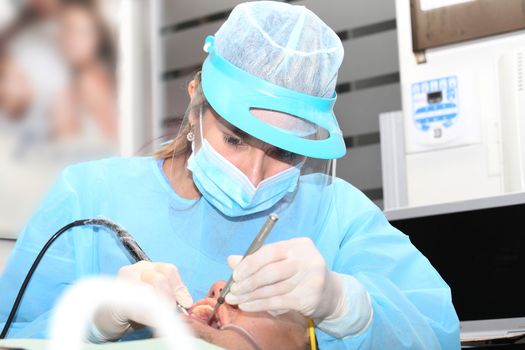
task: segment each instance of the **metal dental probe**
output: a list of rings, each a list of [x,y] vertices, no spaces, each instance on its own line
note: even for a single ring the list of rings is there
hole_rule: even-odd
[[[278,219],[278,217],[275,213],[271,213],[268,217],[255,238],[242,258],[241,261],[247,256],[252,254],[256,252],[263,244],[268,235],[273,228]],[[208,325],[210,325],[217,312],[219,308],[225,301],[225,296],[229,293],[231,286],[233,283],[233,273],[222,290],[215,306],[208,320]]]

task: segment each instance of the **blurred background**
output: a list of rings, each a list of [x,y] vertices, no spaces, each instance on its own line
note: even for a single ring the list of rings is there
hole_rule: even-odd
[[[0,166],[0,232],[3,237],[14,237],[65,165],[80,161],[119,154],[119,120],[117,111],[118,13],[119,2],[108,0],[39,0],[17,1],[4,0],[0,6]]]
[[[119,154],[119,119],[117,111],[118,19],[119,2],[110,0],[99,1],[39,0],[15,1],[5,0],[0,3],[0,167],[0,236],[10,238],[16,235],[65,165],[80,161]]]

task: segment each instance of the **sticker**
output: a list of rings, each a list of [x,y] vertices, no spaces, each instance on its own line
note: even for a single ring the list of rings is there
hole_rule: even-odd
[[[443,134],[443,130],[451,127],[458,120],[458,83],[456,75],[451,77],[441,78],[412,84],[412,109],[413,113],[412,118],[415,125],[420,131],[432,133],[433,138],[441,138]]]

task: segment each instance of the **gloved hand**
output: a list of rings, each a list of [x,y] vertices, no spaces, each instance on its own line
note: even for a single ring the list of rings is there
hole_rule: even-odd
[[[372,321],[373,311],[369,294],[359,281],[350,275],[340,274],[328,270],[325,261],[311,240],[307,238],[296,238],[263,246],[258,251],[242,260],[241,256],[230,256],[227,261],[232,268],[234,282],[225,298],[227,303],[237,305],[244,311],[267,311],[275,315],[295,310],[314,320],[318,328],[335,337],[342,338],[359,334],[365,331]]]
[[[226,298],[226,302],[239,305],[243,311],[269,311],[276,315],[291,310],[295,310],[313,319],[337,318],[344,305],[344,287],[337,274],[329,271],[323,258],[311,240],[307,238],[295,238],[290,240],[265,245],[253,254],[248,256],[240,263],[240,256],[232,256],[228,258],[228,262],[233,269],[233,278],[235,282]]]
[[[156,291],[163,294],[174,301],[174,308],[177,302],[187,309],[192,306],[193,300],[188,290],[181,280],[176,266],[168,263],[157,263],[141,261],[132,265],[124,266],[119,270],[117,278],[131,280],[144,283],[150,285]],[[99,342],[118,339],[122,337],[125,333],[132,329],[132,321],[140,323],[142,320],[135,320],[123,310],[112,308],[106,308],[97,312],[94,318],[93,325],[89,339],[94,342]]]

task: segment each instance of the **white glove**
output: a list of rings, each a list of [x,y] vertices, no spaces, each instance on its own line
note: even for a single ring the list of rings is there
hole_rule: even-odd
[[[248,256],[243,260],[238,256],[229,256],[228,261],[233,270],[234,283],[226,297],[226,302],[230,304],[237,304],[242,310],[251,312],[268,311],[273,314],[278,314],[293,310],[300,312],[305,316],[313,319],[319,326],[327,323],[328,327],[319,327],[324,331],[339,338],[358,333],[370,323],[371,315],[371,306],[369,297],[366,291],[355,278],[329,271],[323,258],[311,240],[307,238],[296,238],[266,245],[253,254]],[[330,323],[329,321],[347,320],[349,313],[353,319],[350,326]],[[350,287],[352,299],[351,301],[347,295]],[[357,309],[350,306],[361,305]],[[352,279],[349,285],[347,277]],[[334,329],[332,333],[329,328]]]
[[[176,304],[177,303],[186,308],[192,307],[193,300],[188,290],[182,281],[175,265],[164,263],[157,263],[141,261],[132,265],[125,266],[120,269],[118,273],[118,279],[130,280],[147,284],[151,286],[157,292],[166,296]],[[88,339],[93,342],[102,342],[121,338],[124,334],[133,329],[131,322],[134,321],[139,323],[142,321],[134,319],[123,310],[112,308],[106,308],[96,313]]]

